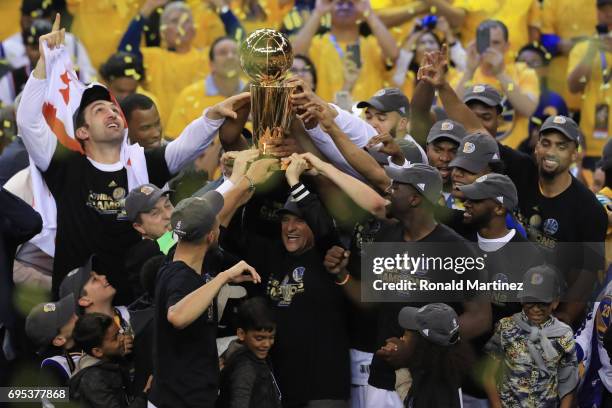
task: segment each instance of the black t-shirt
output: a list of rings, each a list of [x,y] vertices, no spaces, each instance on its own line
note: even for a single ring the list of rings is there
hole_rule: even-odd
[[[537,166],[530,156],[515,151],[499,144],[501,156],[506,165],[508,175],[517,186],[520,214],[516,217],[525,227],[529,240],[537,243],[545,253],[549,253],[549,259],[566,274],[573,267],[579,267],[582,262],[586,270],[596,271],[603,268],[603,257],[594,256],[588,245],[563,245],[558,243],[601,243],[596,245],[598,251],[603,254],[603,244],[605,240],[607,225],[607,215],[593,193],[572,176],[572,182],[565,191],[553,198],[543,196],[539,187],[539,178]],[[574,280],[566,275],[569,284]]]
[[[214,303],[201,315],[188,326],[181,330],[174,328],[167,319],[168,309],[189,294],[204,285],[211,277],[206,274],[200,275],[181,261],[166,263],[160,270],[157,278],[155,300],[154,375],[153,387],[148,397],[157,408],[176,407],[213,407],[217,398],[219,382],[219,366],[216,342],[217,318]]]
[[[138,298],[144,294],[145,290],[142,286],[140,276],[143,265],[148,260],[156,256],[163,255],[157,242],[150,239],[141,239],[126,252],[125,259],[125,272],[129,286],[131,295],[134,299]]]
[[[398,322],[398,315],[403,306],[420,307],[426,304],[421,302],[412,302],[410,303],[382,303],[379,312],[377,324],[377,348],[382,347],[388,338],[402,336],[404,332]],[[389,390],[394,390],[396,381],[395,370],[380,357],[374,354],[370,369],[369,384],[377,388]],[[464,255],[474,256],[473,252],[469,247],[467,241],[445,225],[438,224],[431,233],[419,241],[425,243],[465,243]],[[400,223],[385,224],[375,239],[376,242],[404,242],[404,226]],[[455,302],[447,302],[459,316],[463,313],[463,304]],[[473,280],[478,279],[471,273],[466,271],[463,275],[455,275],[456,279],[460,278]],[[453,252],[458,248],[454,247]],[[424,277],[428,277],[427,273]]]
[[[95,167],[86,156],[69,150],[59,144],[48,168],[42,175],[55,199],[57,210],[57,228],[53,278],[53,292],[56,296],[62,280],[69,271],[83,265],[92,254],[97,254],[101,262],[106,266],[105,271],[111,283],[117,290],[115,301],[119,304],[127,304],[131,302],[127,279],[124,270],[124,257],[127,250],[140,240],[140,236],[132,227],[131,223],[127,218],[124,205],[128,190],[127,172],[125,168],[114,171],[104,171]],[[165,147],[145,151],[149,181],[160,187],[171,177],[164,157]]]

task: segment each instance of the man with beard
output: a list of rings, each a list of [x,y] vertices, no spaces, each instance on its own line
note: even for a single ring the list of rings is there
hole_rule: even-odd
[[[580,140],[580,132],[575,122],[570,118],[562,116],[551,116],[542,125],[535,149],[536,163],[531,157],[499,144],[501,157],[505,164],[509,176],[516,186],[519,198],[519,208],[530,239],[551,252],[556,251],[555,263],[565,266],[567,283],[569,287],[568,297],[581,302],[562,303],[557,314],[561,320],[570,323],[577,321],[583,311],[584,301],[589,295],[596,276],[595,272],[603,267],[603,243],[605,239],[607,220],[606,214],[591,191],[572,176],[569,170],[571,163],[575,161]],[[429,54],[419,72],[419,78],[437,89],[444,106],[450,117],[461,121],[469,132],[489,132],[474,113],[462,103],[442,75],[447,62],[443,51]],[[563,248],[570,248],[566,245],[558,248],[558,242],[586,243],[573,247],[571,251],[559,250]],[[569,269],[579,273],[568,277]]]

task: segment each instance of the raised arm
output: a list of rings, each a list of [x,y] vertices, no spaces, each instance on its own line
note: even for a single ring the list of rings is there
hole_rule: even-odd
[[[396,40],[393,37],[385,25],[377,15],[371,9],[370,0],[362,0],[356,5],[357,10],[361,12],[372,32],[376,38],[381,49],[384,57],[394,63],[398,57],[399,53]]]
[[[170,173],[174,174],[178,173],[185,164],[193,160],[207,148],[211,144],[219,129],[224,122],[226,118],[235,119],[237,118],[236,110],[247,104],[250,98],[250,93],[243,93],[230,97],[206,110],[203,116],[195,120],[184,129],[180,136],[168,144],[165,151],[165,157]]]
[[[293,50],[294,54],[308,55],[312,39],[319,29],[321,18],[331,11],[333,6],[333,2],[329,0],[317,0],[315,7],[311,15],[292,41]]]
[[[567,79],[568,89],[573,93],[579,93],[584,91],[588,82],[590,81],[594,61],[599,49],[599,42],[593,39],[588,41],[588,45],[585,52],[581,53],[579,46],[574,48],[570,53],[569,62],[570,72]]]
[[[386,27],[393,27],[401,25],[411,20],[418,15],[426,12],[429,8],[424,2],[421,1],[395,7],[390,7],[374,11],[380,20],[384,23]]]
[[[51,33],[39,37],[39,45],[40,57],[32,74],[26,83],[21,100],[27,103],[20,103],[16,114],[17,124],[28,153],[38,168],[42,171],[46,171],[49,166],[57,145],[57,138],[46,123],[43,114],[44,99],[48,84],[47,77],[47,71],[44,43],[51,52],[61,52],[57,48],[64,45],[65,29],[60,29],[60,15],[57,13]]]
[[[453,28],[457,28],[463,25],[467,12],[461,8],[453,6],[452,3],[447,0],[426,0],[426,4],[430,7],[435,7],[437,13],[445,17]]]

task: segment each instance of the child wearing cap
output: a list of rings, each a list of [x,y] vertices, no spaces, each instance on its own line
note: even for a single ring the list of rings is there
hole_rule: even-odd
[[[404,402],[405,407],[410,408],[436,407],[457,408],[461,407],[461,384],[463,376],[467,371],[467,364],[468,360],[465,347],[460,341],[458,317],[455,311],[448,305],[441,303],[432,303],[419,308],[413,307],[405,307],[401,309],[398,318],[399,325],[406,330],[400,341],[404,343],[402,347],[404,351],[403,356],[412,376],[412,384]],[[398,345],[388,340],[386,345],[377,353],[382,354],[389,352],[397,351]]]
[[[577,359],[572,329],[551,315],[559,303],[559,289],[556,272],[551,266],[541,265],[528,269],[523,279],[523,289],[519,296],[523,310],[511,316],[500,320],[492,337],[484,348],[493,360],[487,368],[485,376],[487,380],[485,386],[492,407],[570,407],[573,399],[573,391],[578,383]],[[494,380],[501,365],[502,371],[496,385]]]
[[[253,298],[243,302],[240,307],[238,313],[239,322],[237,332],[239,342],[233,343],[224,354],[225,366],[221,372],[220,393],[217,408],[233,407],[256,408],[281,408],[281,394],[273,373],[269,356],[269,352],[274,343],[276,327],[271,311],[263,298]]]
[[[39,348],[38,354],[48,357],[41,362],[41,379],[47,384],[67,385],[69,379],[75,372],[82,353],[75,351],[75,343],[73,339],[73,331],[77,318],[75,311],[74,295],[70,294],[56,302],[40,303],[32,309],[26,319],[26,333],[31,341]]]

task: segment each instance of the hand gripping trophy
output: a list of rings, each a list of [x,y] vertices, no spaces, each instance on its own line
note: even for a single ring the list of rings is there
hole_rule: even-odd
[[[251,100],[251,110],[253,125],[253,142],[263,156],[266,156],[266,143],[273,139],[282,139],[291,122],[291,112],[290,95],[296,87],[286,86],[283,82],[293,62],[293,52],[289,40],[280,32],[270,29],[260,29],[250,34],[241,45],[240,52],[240,62],[243,70],[252,82],[250,86]]]

